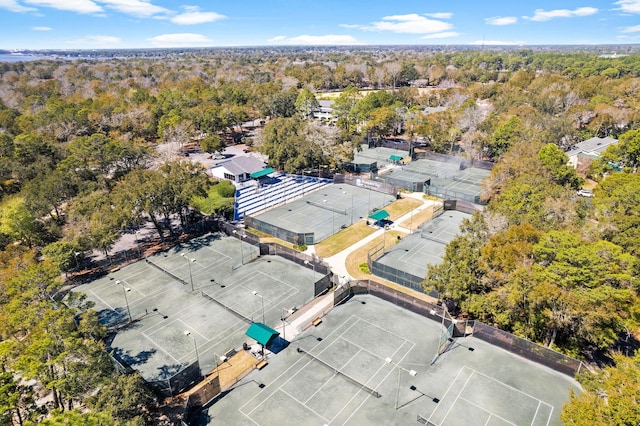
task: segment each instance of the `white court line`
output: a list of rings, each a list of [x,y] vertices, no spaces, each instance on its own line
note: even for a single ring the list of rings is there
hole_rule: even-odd
[[[502,417],[491,411],[490,411],[483,407],[463,397],[460,397],[459,400],[464,401],[478,408],[489,415],[489,418],[488,418],[486,423],[488,424],[489,420],[493,417],[495,417],[511,425],[516,426],[518,426],[516,424]]]
[[[306,360],[307,361],[303,368],[308,365],[313,361],[305,357],[301,357],[298,361],[294,362],[291,366],[284,371],[273,380],[273,384],[278,381],[297,365],[302,362]],[[336,327],[336,329],[326,336],[322,342],[318,342],[311,350],[315,349],[317,347],[325,342],[327,338],[338,332],[341,327],[346,324],[355,316],[353,315]],[[263,390],[250,399],[243,405],[238,409],[239,411],[247,416],[242,410],[246,406],[248,405],[263,392],[265,392],[264,388]],[[271,395],[298,374],[302,369],[301,367],[296,374],[293,375],[277,388],[273,390],[273,391],[267,399],[271,397]],[[260,405],[265,402],[263,401],[255,406],[249,413],[253,412]]]
[[[400,339],[410,343],[414,346],[416,346],[414,342],[400,335],[375,324],[367,320],[362,318],[358,318],[358,321],[366,323],[373,327],[377,328],[382,331],[387,333]]]
[[[541,403],[541,401],[538,401],[538,405],[534,414],[534,416],[531,423],[533,425],[540,409]],[[548,425],[548,420],[547,423]]]
[[[481,376],[485,377],[490,380],[500,384],[512,390],[522,394],[534,400],[553,408],[554,406],[521,390],[507,384],[490,376],[465,366],[464,368],[468,369]]]
[[[372,395],[367,395],[365,399],[361,402],[347,419],[344,423],[348,423],[351,418],[357,413],[364,404]],[[382,383],[388,378],[390,374],[392,374],[395,368],[392,368],[378,383],[378,384],[372,388],[374,389]],[[382,365],[370,379],[365,382],[365,384],[379,373],[387,365],[385,361]],[[407,356],[414,346],[411,347],[398,362],[398,364]],[[392,355],[392,357],[404,346],[404,342],[400,347],[399,346]],[[341,412],[347,407],[345,405],[340,412]],[[348,404],[355,398],[355,394],[354,397],[350,400]],[[337,415],[331,420],[333,421]]]
[[[200,333],[193,327],[184,322],[181,318],[179,318],[174,322],[180,322],[185,325],[185,329],[191,329],[197,334],[201,337],[208,342],[209,342],[210,339]]]
[[[470,381],[473,376],[476,370],[472,370],[472,374],[468,377],[466,381],[462,387],[459,391],[451,406],[450,406],[443,419],[443,420],[447,418],[453,408],[456,404],[462,393]],[[465,368],[467,367],[462,367]]]
[[[127,280],[123,279],[120,279],[122,280],[118,280],[122,283],[127,284],[127,287],[132,288],[130,289],[134,290],[139,293],[144,297],[146,297],[146,294],[139,290],[134,286]]]
[[[311,408],[301,401],[300,401],[296,398],[284,390],[285,389],[280,388],[278,390],[294,400],[298,402],[302,405],[307,409],[317,415],[323,420],[326,422],[329,422],[329,420]]]
[[[90,290],[91,293],[99,300],[110,309],[113,311],[116,311],[116,309],[109,304],[96,294],[95,294],[93,290]]]
[[[220,257],[226,259],[221,262],[215,262],[215,264],[219,264],[224,263],[229,260],[232,260],[232,257],[228,256],[225,254],[214,249],[209,246],[204,246],[203,248],[210,251],[215,253],[219,255]]]
[[[445,393],[441,399],[441,401],[444,401],[453,386],[458,380],[458,379],[466,367],[462,367],[454,379],[450,384]],[[435,410],[432,412],[427,421],[429,422],[431,421],[431,417],[435,414],[440,406],[437,406]]]
[[[182,364],[181,362],[165,350],[164,350],[162,346],[158,345],[151,337],[142,332],[141,334],[150,341],[155,346],[161,351],[163,352],[178,363],[178,364]]]
[[[334,378],[338,376],[339,374],[338,372],[334,371],[333,376],[322,385],[320,387],[313,395],[309,397],[305,403],[312,399],[320,390]],[[349,360],[344,363],[345,366],[347,364],[352,360],[363,350],[358,350]],[[339,371],[341,370],[337,368],[332,366],[333,369]],[[351,383],[355,386],[358,386],[353,383]]]

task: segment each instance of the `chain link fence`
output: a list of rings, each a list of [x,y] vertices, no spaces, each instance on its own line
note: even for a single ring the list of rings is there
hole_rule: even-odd
[[[371,280],[364,281],[353,281],[342,286],[337,289],[334,304],[342,303],[350,297],[359,294],[370,294],[402,308],[427,318],[440,322],[447,327],[454,323],[453,337],[472,335],[476,338],[549,368],[572,377],[582,370],[583,365],[581,361],[505,331],[496,328],[476,320],[462,321],[455,320],[448,316],[446,308],[404,293]]]

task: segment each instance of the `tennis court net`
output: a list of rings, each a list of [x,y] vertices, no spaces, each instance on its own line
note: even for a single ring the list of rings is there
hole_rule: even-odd
[[[430,233],[427,233],[423,232],[420,234],[421,238],[422,238],[439,243],[445,245],[449,244],[449,241],[447,241],[433,237]]]
[[[453,180],[457,182],[466,183],[476,185],[480,185],[482,184],[482,180],[481,179],[479,180],[468,177],[453,177]]]
[[[205,298],[214,303],[220,306],[242,320],[248,323],[252,323],[253,321],[249,318],[248,318],[237,311],[222,303],[214,298],[203,291],[201,289],[201,295]]]
[[[376,391],[344,373],[322,360],[313,355],[301,348],[297,348],[297,352],[303,354],[334,372],[334,373],[343,377],[357,386],[368,392],[377,398],[381,398],[381,394]]]
[[[151,261],[147,258],[145,258],[146,263],[147,263],[168,275],[179,282],[180,282],[184,285],[188,284],[185,280],[177,276],[159,265]]]
[[[347,215],[347,210],[345,209],[341,209],[335,208],[330,206],[325,203],[320,203],[312,201],[307,200],[306,203],[326,210],[345,215]]]

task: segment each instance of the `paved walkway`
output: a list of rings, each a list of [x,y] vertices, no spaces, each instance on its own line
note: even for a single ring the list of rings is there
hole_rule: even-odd
[[[384,234],[385,229],[381,228],[375,232],[342,251],[334,255],[323,260],[328,263],[333,273],[339,276],[342,282],[346,279],[354,279],[348,272],[345,263],[347,258],[351,253]],[[423,205],[398,218],[390,228],[396,230],[409,234],[412,232],[409,229],[396,225],[410,219],[415,214],[420,212],[429,206],[435,205],[437,202],[430,200],[425,200],[422,193],[410,193],[402,195],[405,197],[414,198],[423,202]]]

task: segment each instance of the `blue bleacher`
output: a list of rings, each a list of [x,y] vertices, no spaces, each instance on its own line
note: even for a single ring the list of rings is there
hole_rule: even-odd
[[[234,205],[234,220],[241,220],[245,215],[252,214],[282,204],[291,199],[296,198],[327,185],[332,183],[332,179],[308,177],[310,176],[290,175],[283,173],[272,176],[271,183],[266,183],[259,187],[249,185],[236,190],[236,197]]]

